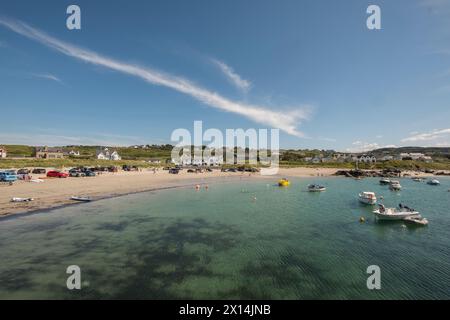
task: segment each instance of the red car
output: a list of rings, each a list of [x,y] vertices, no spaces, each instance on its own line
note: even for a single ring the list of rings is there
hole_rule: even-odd
[[[69,174],[64,172],[58,171],[51,171],[47,172],[47,177],[53,177],[62,178],[66,178],[70,175]]]

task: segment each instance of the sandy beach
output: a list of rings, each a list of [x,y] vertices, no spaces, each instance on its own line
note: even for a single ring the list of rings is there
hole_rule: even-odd
[[[258,173],[238,172],[222,172],[218,171],[199,173],[187,173],[187,170],[183,170],[178,174],[169,174],[168,171],[160,170],[155,173],[149,170],[130,172],[104,173],[95,177],[71,178],[46,178],[42,175],[32,175],[32,179],[41,178],[44,182],[39,183],[18,181],[11,186],[4,184],[0,186],[0,216],[52,208],[78,202],[70,200],[70,196],[90,196],[93,200],[139,192],[180,187],[193,187],[197,184],[209,184],[246,179],[270,179],[275,181],[281,177],[293,177],[332,176],[339,168],[315,168],[299,167],[297,168],[280,168],[277,176],[263,176]],[[34,198],[32,202],[15,203],[10,201],[13,197],[26,198]]]

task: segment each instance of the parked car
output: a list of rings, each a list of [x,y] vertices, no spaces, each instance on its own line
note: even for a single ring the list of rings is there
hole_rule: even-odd
[[[88,177],[92,177],[96,176],[96,173],[94,171],[88,170],[84,172],[85,176]]]
[[[40,168],[37,168],[33,169],[32,173],[35,174],[44,174],[46,173],[46,169]]]
[[[192,169],[188,169],[187,172],[189,173],[193,173],[196,171]]]
[[[16,181],[17,179],[17,175],[14,173],[7,171],[3,171],[5,172],[0,172],[0,181],[3,182],[7,182],[12,183]]]
[[[68,173],[54,170],[52,171],[47,172],[47,177],[53,177],[62,178],[66,178],[70,175]]]
[[[114,166],[111,166],[107,168],[108,170],[108,172],[118,172],[118,168]]]
[[[24,175],[23,174],[27,175],[31,172],[30,171],[29,169],[21,168],[23,169],[19,169],[17,172],[18,176],[20,174]]]
[[[177,169],[170,169],[169,172],[171,174],[178,174],[179,172],[179,170]]]
[[[206,171],[208,172],[212,172],[214,171],[210,168],[206,168]]]
[[[69,176],[72,177],[81,177],[85,176],[85,173],[78,169],[73,169],[69,170]]]

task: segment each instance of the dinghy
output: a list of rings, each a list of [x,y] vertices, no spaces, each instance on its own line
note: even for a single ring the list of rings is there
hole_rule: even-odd
[[[326,187],[320,185],[314,184],[310,184],[308,187],[308,191],[311,192],[321,192],[326,190]]]
[[[405,221],[415,223],[421,225],[428,225],[428,220],[426,218],[418,217],[407,217],[403,219]]]
[[[71,199],[72,200],[84,202],[90,202],[92,199],[89,197],[76,196],[72,196]]]
[[[25,198],[13,197],[11,200],[11,202],[29,202],[35,200],[32,198]]]

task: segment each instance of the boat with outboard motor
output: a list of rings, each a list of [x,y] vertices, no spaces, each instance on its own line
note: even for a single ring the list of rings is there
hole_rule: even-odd
[[[321,192],[326,190],[326,187],[319,185],[315,184],[311,184],[309,185],[308,186],[308,191],[311,192]]]
[[[377,200],[376,196],[374,192],[369,192],[365,191],[360,193],[359,192],[358,198],[359,196],[359,201],[365,204],[371,205],[375,205],[377,201]]]
[[[383,204],[379,204],[379,208],[373,211],[377,218],[381,220],[403,220],[406,218],[416,218],[420,219],[422,218],[419,212],[413,209],[408,207],[401,204],[399,204],[399,208],[386,208]]]

